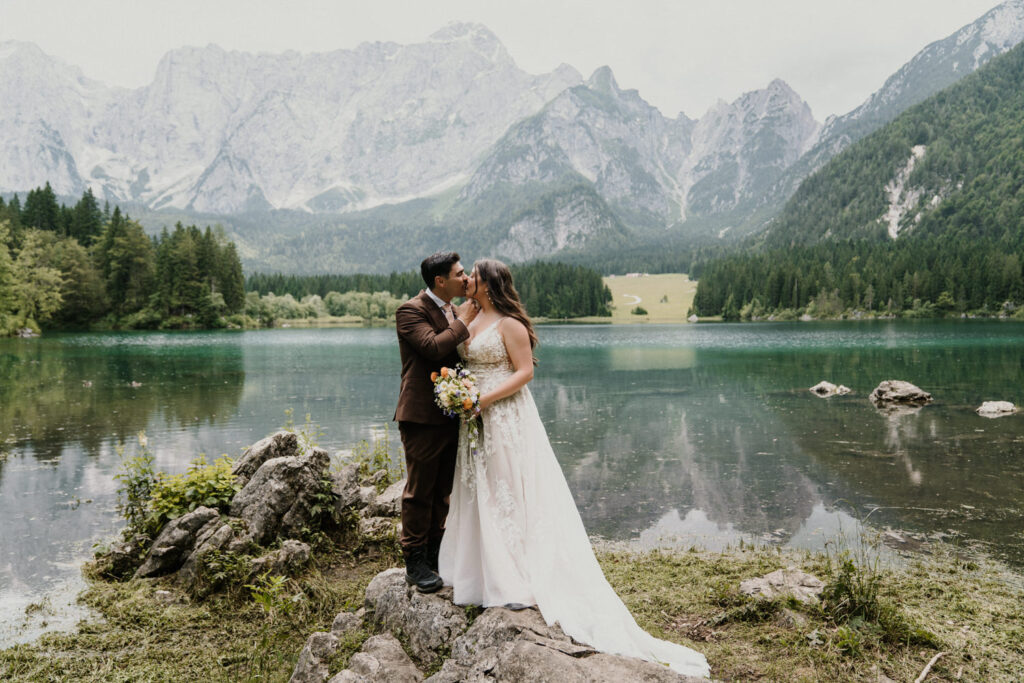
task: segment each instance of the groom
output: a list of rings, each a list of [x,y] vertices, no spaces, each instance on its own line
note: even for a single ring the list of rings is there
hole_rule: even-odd
[[[458,441],[459,422],[444,415],[434,402],[433,384],[429,376],[443,366],[452,367],[460,361],[455,348],[469,337],[468,326],[478,311],[469,299],[457,308],[451,304],[452,297],[465,295],[469,279],[456,252],[436,252],[422,261],[421,274],[428,288],[396,309],[396,323],[402,367],[400,396],[394,419],[398,421],[404,450],[408,477],[402,500],[401,518],[402,524],[401,544],[406,565],[406,582],[425,594],[442,588],[443,583],[437,572],[438,553],[452,489]]]

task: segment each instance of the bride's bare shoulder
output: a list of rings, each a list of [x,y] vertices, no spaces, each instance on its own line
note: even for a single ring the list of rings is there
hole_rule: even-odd
[[[529,334],[525,325],[520,321],[514,318],[508,317],[503,317],[498,324],[499,330],[503,338],[515,340],[529,339]]]

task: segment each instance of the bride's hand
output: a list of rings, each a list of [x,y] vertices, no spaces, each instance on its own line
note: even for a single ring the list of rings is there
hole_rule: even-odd
[[[467,300],[455,308],[456,316],[467,326],[471,323],[478,313],[480,309],[475,300],[471,299],[465,299]]]

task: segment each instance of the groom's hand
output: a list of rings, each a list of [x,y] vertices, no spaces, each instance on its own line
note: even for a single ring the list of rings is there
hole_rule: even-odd
[[[476,316],[479,311],[479,309],[475,301],[471,299],[468,299],[459,305],[455,307],[456,315],[464,324],[468,326]]]

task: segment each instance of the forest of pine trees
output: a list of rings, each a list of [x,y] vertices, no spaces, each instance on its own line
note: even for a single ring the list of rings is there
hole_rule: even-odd
[[[695,265],[693,275],[700,279],[693,308],[698,315],[736,319],[804,315],[833,318],[861,313],[909,316],[1024,315],[1024,117],[1024,45],[1019,45],[956,84],[901,114],[891,123],[848,148],[804,182],[758,244],[748,252],[720,256]],[[900,220],[898,237],[892,240],[881,218],[889,205],[888,188],[917,145],[923,154],[905,181],[917,200]]]
[[[390,317],[398,305],[424,288],[423,280],[417,271],[385,275],[319,275],[311,276],[272,274],[255,274],[247,277],[246,288],[252,298],[253,292],[264,295],[261,300],[277,308],[277,317],[296,317],[315,316],[315,310],[323,308],[331,315],[358,315],[362,317]],[[526,310],[534,317],[561,318],[611,315],[608,306],[612,298],[599,273],[587,267],[545,262],[511,266],[515,284]],[[290,302],[299,309],[297,314],[287,315]]]
[[[219,231],[179,225],[155,238],[147,236],[140,225],[122,213],[119,207],[100,206],[90,189],[72,208],[59,204],[49,183],[28,193],[23,205],[16,194],[7,203],[0,197],[0,335],[8,335],[24,329],[127,328],[210,328],[229,324],[225,317],[241,313],[245,304],[244,279],[235,246]]]

